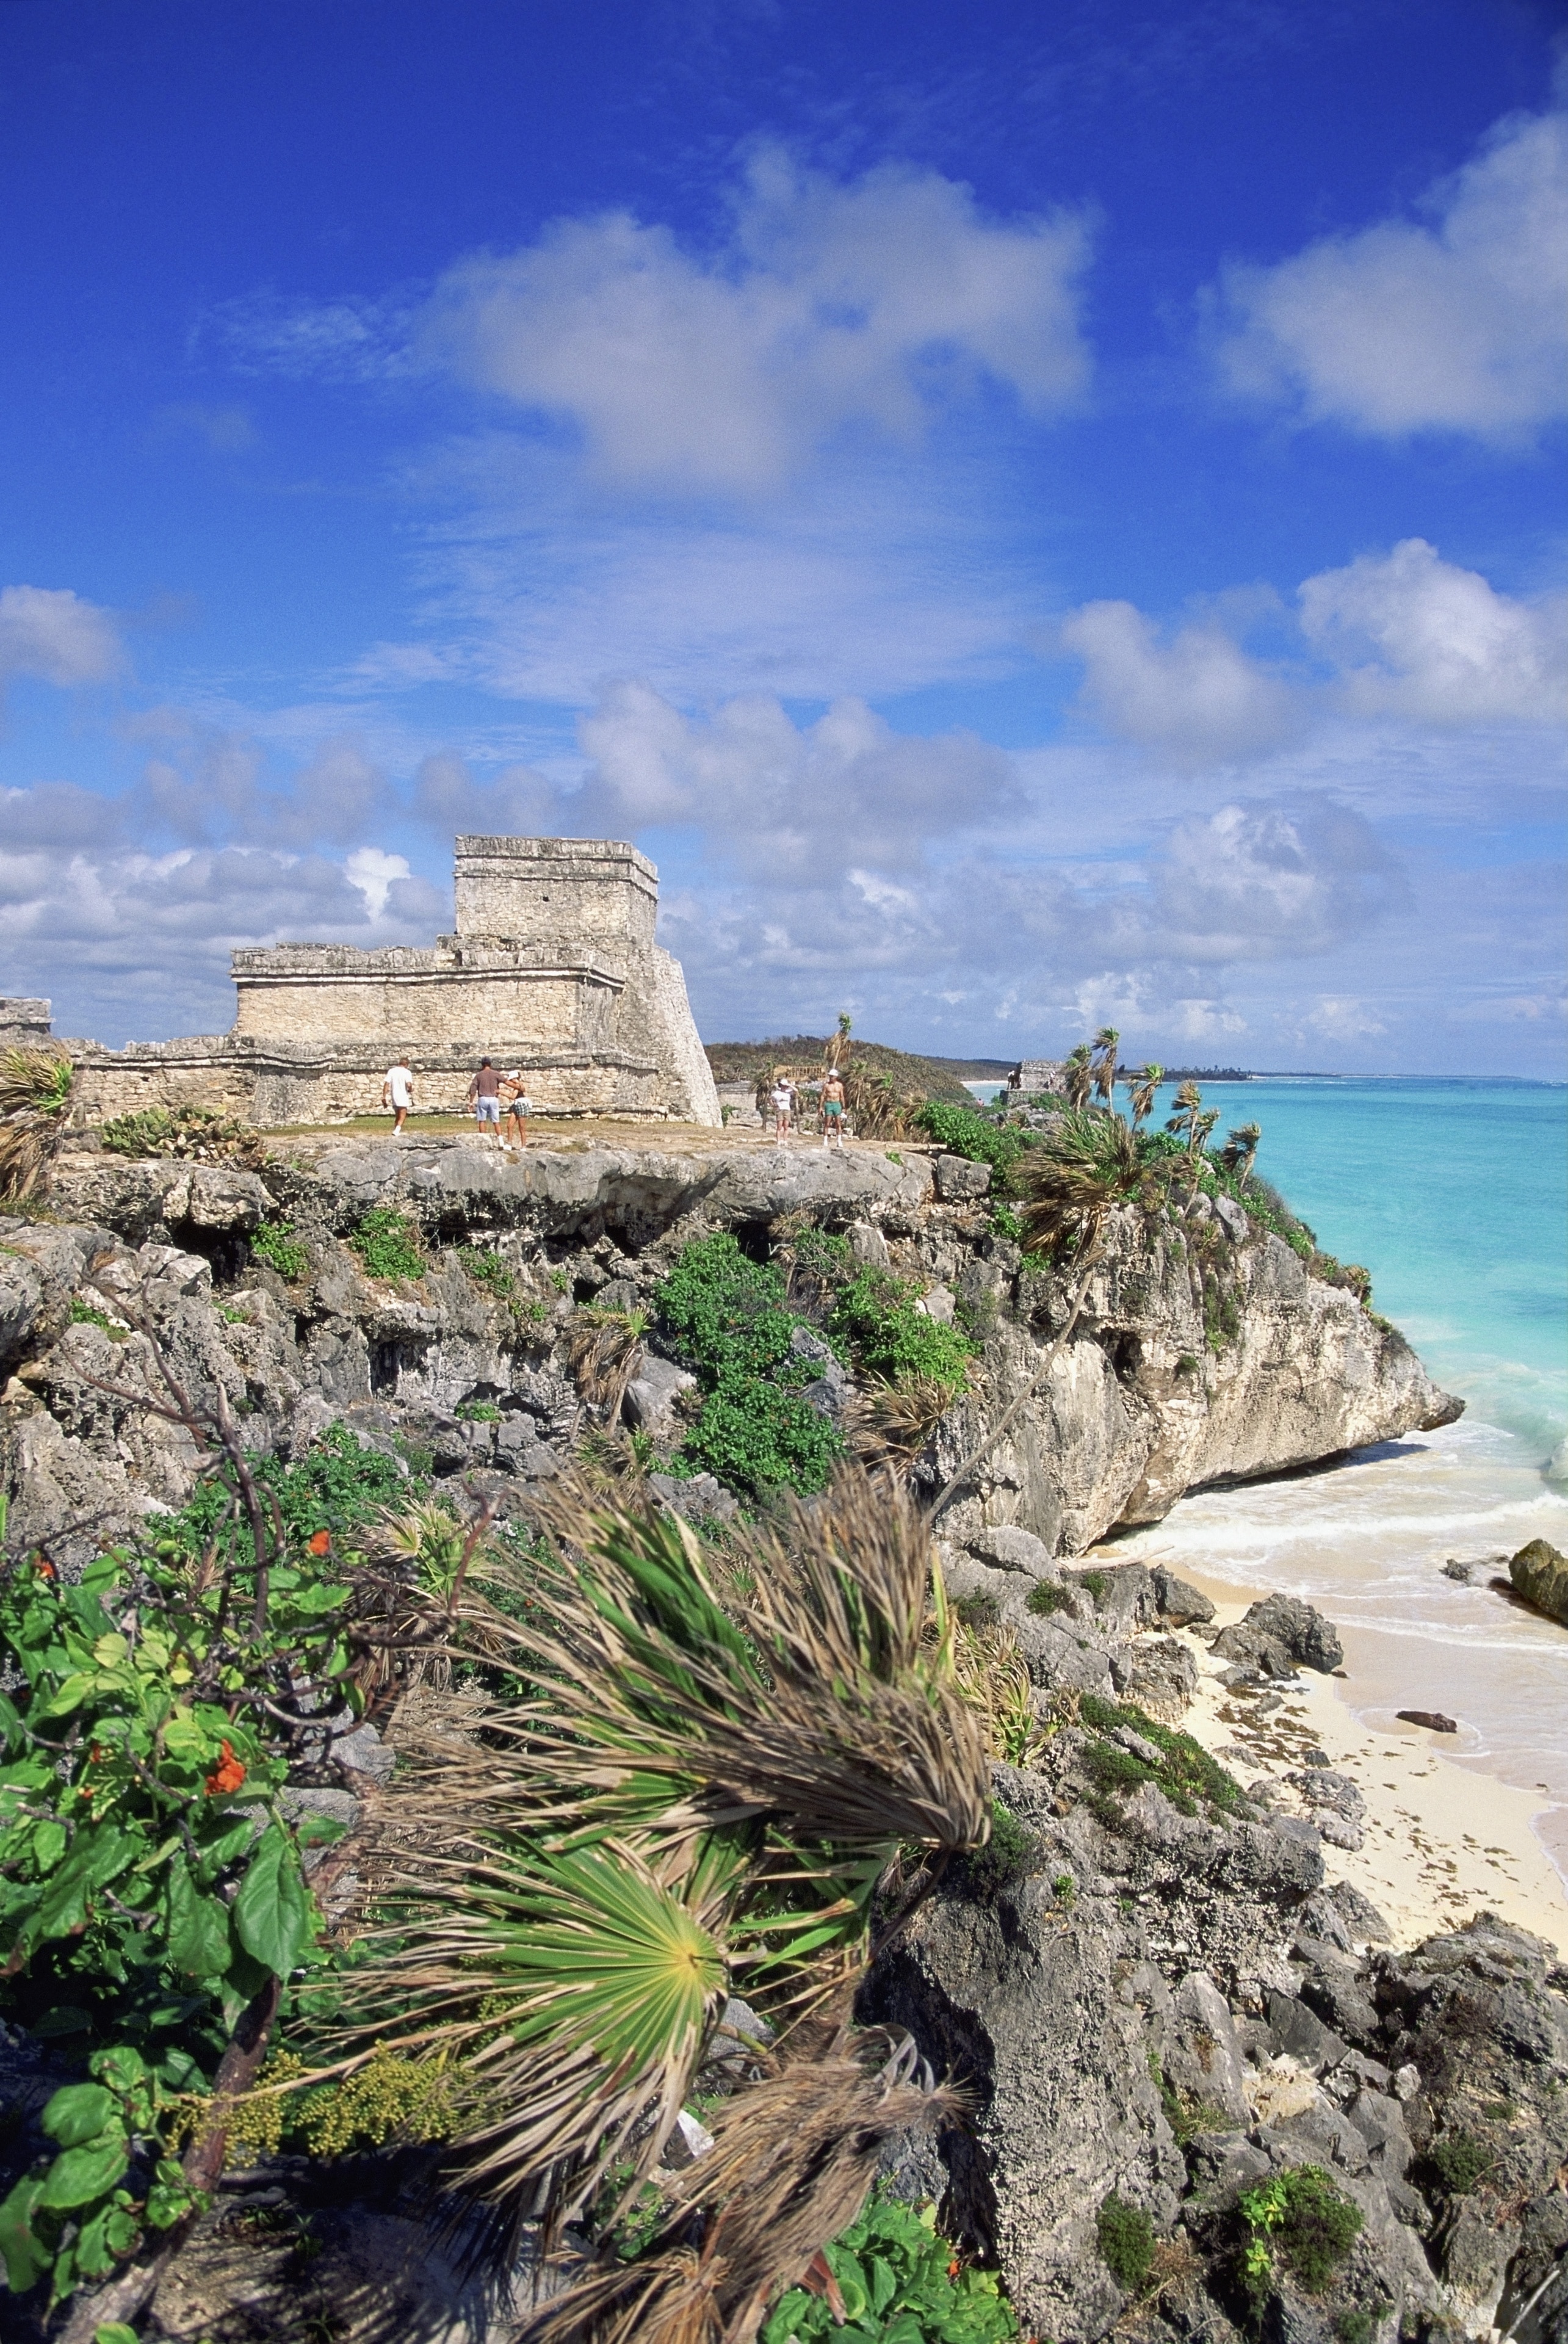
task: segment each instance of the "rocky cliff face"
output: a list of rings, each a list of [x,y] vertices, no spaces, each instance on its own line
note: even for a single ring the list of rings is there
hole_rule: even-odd
[[[1027,1773],[998,1769],[997,1792],[1019,1828],[1002,1878],[993,1856],[974,1861],[927,1904],[865,1991],[867,2014],[910,2028],[928,2060],[966,2080],[976,2103],[971,2129],[894,2157],[889,2178],[902,2194],[936,2198],[950,2233],[997,2264],[1026,2329],[1043,2339],[1267,2339],[1307,2344],[1359,2339],[1513,2336],[1522,2344],[1559,2344],[1567,2332],[1568,1976],[1552,1947],[1485,1915],[1403,1956],[1377,1946],[1387,1928],[1353,1888],[1324,1889],[1317,1834],[1258,1808],[1185,1814],[1149,1779],[1133,1795],[1106,1796],[1103,1753],[1128,1742],[1067,1727]],[[1293,2264],[1288,2222],[1249,2286],[1243,2195],[1310,2167],[1352,2212],[1345,2250],[1316,2272]],[[1145,2268],[1137,2282],[1105,2232],[1109,2203],[1144,2224]]]
[[[253,1170],[83,1154],[62,1163],[46,1220],[0,1222],[0,1429],[14,1534],[91,1547],[131,1515],[184,1500],[197,1460],[185,1433],[136,1403],[156,1372],[142,1322],[165,1344],[177,1372],[205,1390],[220,1385],[258,1448],[290,1453],[335,1418],[428,1460],[431,1470],[503,1509],[560,1465],[582,1423],[563,1344],[573,1304],[643,1305],[689,1238],[724,1227],[759,1254],[786,1215],[846,1233],[856,1255],[915,1282],[934,1317],[956,1313],[982,1345],[974,1393],[945,1420],[915,1470],[933,1494],[1039,1371],[1069,1307],[1062,1279],[1033,1270],[993,1225],[985,1167],[929,1152],[706,1147],[535,1149],[518,1160],[447,1140],[313,1144]],[[1455,1415],[1401,1338],[1237,1215],[1236,1222],[1168,1228],[1152,1247],[1129,1215],[1113,1234],[1077,1326],[1032,1398],[947,1509],[943,1533],[961,1549],[1001,1527],[1028,1531],[1054,1554],[1078,1553],[1117,1524],[1157,1520],[1186,1489],[1223,1477],[1271,1473]],[[427,1265],[417,1278],[374,1278],[346,1241],[371,1209],[392,1207],[420,1230]],[[251,1246],[258,1227],[289,1223],[301,1257],[285,1277]],[[490,1253],[505,1269],[500,1287],[473,1273]],[[649,1337],[653,1382],[664,1374],[656,1324]],[[843,1396],[824,1377],[824,1406]]]

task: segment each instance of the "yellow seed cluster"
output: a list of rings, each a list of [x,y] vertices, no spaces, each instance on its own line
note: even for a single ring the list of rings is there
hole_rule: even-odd
[[[369,2064],[341,2082],[310,2092],[294,2121],[312,2156],[337,2156],[358,2145],[379,2147],[394,2135],[406,2141],[423,2143],[450,2137],[458,2122],[457,2097],[452,2079],[440,2065],[415,2063],[379,2048]]]

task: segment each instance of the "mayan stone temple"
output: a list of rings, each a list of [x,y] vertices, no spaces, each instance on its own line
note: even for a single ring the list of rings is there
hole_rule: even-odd
[[[333,1122],[378,1107],[386,1067],[400,1056],[412,1067],[420,1111],[460,1108],[481,1055],[502,1069],[521,1068],[535,1109],[549,1114],[722,1122],[713,1081],[690,1012],[681,965],[654,943],[657,869],[625,842],[464,835],[455,841],[455,931],[429,947],[364,950],[344,945],[291,944],[233,953],[238,1013],[230,1034],[109,1049],[72,1041],[84,1119],[93,1123],[155,1104],[217,1106],[266,1127]],[[0,1030],[13,1013],[25,1012],[30,1039],[48,1033],[46,1003],[0,1002]]]

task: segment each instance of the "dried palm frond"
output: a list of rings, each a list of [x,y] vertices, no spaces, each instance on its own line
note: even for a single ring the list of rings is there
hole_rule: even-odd
[[[627,1388],[642,1362],[642,1339],[649,1323],[646,1312],[602,1309],[591,1306],[577,1310],[568,1324],[566,1344],[568,1359],[582,1399],[612,1423],[618,1418]]]
[[[0,1197],[19,1202],[35,1192],[64,1144],[73,1099],[75,1069],[70,1056],[54,1050],[24,1046],[0,1050]]]
[[[940,1423],[963,1397],[948,1383],[931,1378],[906,1376],[893,1381],[874,1383],[858,1395],[848,1412],[847,1431],[853,1453],[865,1465],[907,1468],[926,1447]]]
[[[647,2253],[633,2265],[601,2270],[552,2301],[523,2331],[530,2344],[750,2344],[772,2299],[800,2279],[822,2248],[855,2218],[868,2195],[883,2143],[896,2134],[951,2124],[966,2109],[963,2095],[934,2082],[909,2040],[875,2031],[841,2031],[818,2050],[804,2041],[778,2071],[735,2096],[714,2120],[715,2147],[672,2185],[669,2219]]]
[[[434,1499],[402,1508],[386,1508],[369,1527],[367,1564],[351,1574],[356,1592],[355,1621],[370,1653],[355,1670],[356,1679],[369,1693],[379,1691],[400,1671],[409,1685],[428,1680],[442,1687],[451,1681],[449,1642],[460,1605],[464,1650],[470,1657],[499,1659],[505,1653],[494,1628],[496,1614],[482,1588],[502,1560],[487,1516],[466,1523]]]
[[[733,1617],[718,1600],[690,1528],[652,1503],[616,1502],[567,1486],[541,1513],[552,1549],[531,1567],[535,1610],[506,1629],[520,1675],[543,1687],[514,1707],[504,1728],[521,1804],[557,1827],[701,1833],[767,1820],[804,1840],[866,1851],[902,1839],[937,1848],[978,1845],[988,1829],[989,1802],[984,1744],[949,1676],[931,1668],[920,1647],[934,1554],[917,1510],[891,1482],[845,1472],[814,1507],[794,1504],[774,1524],[738,1534],[727,1560],[755,1589]]]

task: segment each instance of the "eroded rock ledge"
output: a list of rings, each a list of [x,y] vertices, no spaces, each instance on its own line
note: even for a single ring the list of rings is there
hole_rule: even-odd
[[[0,1427],[15,1533],[52,1539],[79,1518],[92,1543],[130,1517],[186,1497],[196,1461],[185,1436],[101,1388],[129,1383],[147,1345],[123,1320],[141,1313],[197,1386],[221,1385],[258,1449],[289,1453],[337,1418],[379,1442],[411,1441],[440,1474],[499,1504],[561,1465],[582,1420],[564,1360],[564,1327],[575,1302],[643,1305],[689,1239],[724,1228],[759,1255],[786,1215],[845,1233],[856,1255],[916,1283],[936,1313],[956,1309],[984,1347],[973,1393],[943,1421],[916,1471],[933,1494],[1039,1371],[1069,1307],[1064,1280],[1025,1262],[993,1221],[986,1167],[912,1146],[839,1151],[719,1144],[538,1147],[515,1159],[444,1137],[436,1140],[297,1142],[258,1171],[91,1154],[63,1159],[46,1220],[0,1222]],[[1113,1229],[1078,1322],[1047,1378],[944,1515],[943,1535],[962,1549],[997,1528],[1028,1531],[1053,1555],[1078,1554],[1116,1526],[1158,1520],[1190,1487],[1280,1471],[1452,1420],[1462,1405],[1437,1389],[1403,1339],[1344,1290],[1315,1279],[1280,1240],[1225,1220],[1159,1228],[1153,1244],[1128,1213]],[[420,1278],[373,1279],[346,1241],[370,1208],[391,1206],[418,1224],[430,1262]],[[286,1279],[251,1250],[258,1227],[287,1221],[306,1254],[302,1275]],[[499,1252],[513,1278],[511,1298],[500,1299],[462,1268],[460,1250]],[[457,1411],[478,1401],[491,1420],[464,1422]]]

